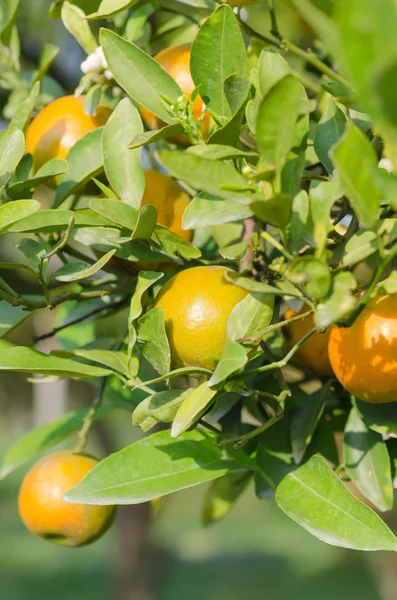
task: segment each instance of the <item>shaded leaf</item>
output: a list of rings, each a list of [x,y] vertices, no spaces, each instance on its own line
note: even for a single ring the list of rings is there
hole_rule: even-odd
[[[160,307],[155,307],[148,312],[138,320],[137,331],[137,339],[142,353],[145,357],[161,375],[167,374],[170,370],[171,355],[164,322],[164,310]]]
[[[210,389],[208,382],[205,381],[195,389],[191,390],[189,394],[185,396],[182,403],[179,407],[174,419],[171,431],[171,436],[174,438],[178,437],[197,421],[206,411],[213,402],[218,391]]]
[[[159,422],[164,423],[169,423],[173,421],[182,402],[191,393],[192,388],[186,389],[175,389],[162,391],[149,396],[138,405],[134,411],[132,417],[133,426],[141,427],[142,431],[147,432]]]

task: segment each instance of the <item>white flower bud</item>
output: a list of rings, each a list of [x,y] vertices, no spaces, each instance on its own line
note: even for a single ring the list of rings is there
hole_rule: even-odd
[[[390,173],[392,173],[394,169],[393,170],[393,165],[389,158],[382,158],[379,163],[379,167],[384,169]]]
[[[116,86],[112,89],[113,98],[114,97],[119,97],[122,93],[122,89],[120,87]]]
[[[89,65],[86,59],[81,63],[80,67],[81,71],[85,74],[87,74],[88,73],[90,69],[89,70]]]
[[[104,75],[107,80],[111,80],[114,79],[113,74],[109,69],[107,69],[104,71]]]

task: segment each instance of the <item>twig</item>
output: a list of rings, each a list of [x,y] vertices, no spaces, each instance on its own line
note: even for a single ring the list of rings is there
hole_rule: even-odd
[[[87,414],[84,419],[82,427],[78,434],[78,441],[74,450],[75,453],[81,453],[84,449],[87,443],[87,439],[95,418],[97,412],[103,400],[104,393],[106,388],[107,376],[102,381],[100,389],[98,394],[95,398]]]
[[[112,310],[116,310],[124,305],[128,302],[129,298],[127,296],[121,300],[112,304],[106,306],[100,307],[82,316],[53,329],[50,331],[39,336],[33,337],[33,342],[34,344],[45,339],[52,337],[61,331],[69,327],[82,322],[98,314]]]
[[[277,330],[284,327],[290,323],[297,321],[306,319],[308,317],[313,313],[313,309],[301,314],[299,314],[282,321],[269,326],[268,328],[257,334],[250,336],[238,339],[237,342],[241,343],[242,342],[260,342],[263,337],[272,331]]]

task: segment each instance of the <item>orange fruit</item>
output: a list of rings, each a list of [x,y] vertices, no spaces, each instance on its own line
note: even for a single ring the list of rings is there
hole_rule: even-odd
[[[307,366],[315,373],[320,376],[331,376],[333,373],[330,361],[329,362],[328,351],[329,329],[324,333],[314,333],[296,352],[295,356],[302,364]],[[288,345],[291,348],[306,334],[315,327],[313,315],[307,316],[307,318],[290,323],[283,328],[287,339]],[[303,314],[310,309],[306,304],[297,314],[291,308],[286,311],[284,318],[288,319],[298,315]]]
[[[33,158],[35,171],[51,159],[58,158],[65,159],[73,145],[89,132],[105,124],[110,115],[110,110],[104,107],[98,108],[96,116],[91,116],[84,113],[82,98],[77,98],[73,96],[65,96],[52,102],[37,115],[30,124],[26,133],[26,152],[32,154]]]
[[[347,391],[364,401],[371,403],[397,402],[397,295],[378,297],[370,301],[350,327],[342,328],[335,325],[331,328],[328,350],[331,364],[337,378]]]
[[[179,86],[184,94],[189,98],[196,87],[190,73],[190,49],[189,45],[184,45],[167,48],[161,51],[153,58],[172,76]],[[140,111],[148,127],[153,130],[163,128],[166,124],[145,107],[141,106]],[[202,115],[204,104],[199,94],[195,100],[193,106],[193,111],[194,117],[198,120]],[[209,135],[210,121],[210,114],[206,113],[201,124],[203,134],[206,139]],[[174,137],[185,146],[190,144],[187,134],[181,134]]]
[[[76,504],[70,504],[63,500],[63,496],[83,479],[86,474],[97,464],[97,460],[89,456],[68,451],[61,451],[45,457],[38,461],[26,475],[20,488],[18,501],[20,517],[29,531],[49,541],[60,545],[74,547],[89,544],[102,535],[111,525],[115,511],[115,506],[100,506]]]
[[[155,301],[155,306],[163,307],[165,318],[165,325],[170,344],[172,365],[176,368],[186,366],[203,367],[211,370],[215,369],[217,362],[209,356],[221,356],[226,337],[227,320],[233,308],[247,295],[246,291],[228,282],[225,278],[225,274],[229,269],[222,266],[202,266],[191,268],[180,272],[173,277],[164,285]]]
[[[182,230],[182,218],[185,210],[189,203],[189,196],[174,179],[159,172],[152,170],[148,170],[144,172],[145,178],[145,189],[141,205],[141,207],[151,204],[157,209],[157,223],[166,226],[179,235],[186,241],[191,241],[193,234],[193,230]]]

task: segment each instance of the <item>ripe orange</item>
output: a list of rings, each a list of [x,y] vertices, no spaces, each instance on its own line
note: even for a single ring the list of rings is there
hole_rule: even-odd
[[[295,356],[302,364],[306,365],[319,376],[331,376],[333,372],[328,356],[328,351],[329,329],[324,333],[315,333],[300,347]],[[313,315],[311,315],[302,320],[292,322],[284,327],[285,333],[290,349],[306,334],[314,327],[314,322]],[[298,314],[303,314],[310,309],[306,304],[297,314],[289,308],[285,314],[285,319],[288,319]]]
[[[247,295],[246,291],[230,283],[225,279],[226,267],[218,266],[201,266],[188,269],[177,274],[164,285],[155,301],[155,306],[163,307],[165,315],[165,323],[171,350],[172,363],[174,367],[192,366],[201,367],[213,370],[216,366],[217,362],[209,357],[213,355],[220,357],[226,338],[226,329],[228,317],[234,306]]]
[[[182,230],[182,218],[185,210],[189,203],[189,196],[174,179],[156,171],[148,170],[145,173],[145,189],[141,205],[142,207],[151,204],[157,209],[157,223],[168,227],[187,241],[191,241],[193,234],[193,230]]]
[[[186,45],[167,48],[158,53],[154,58],[174,79],[178,84],[183,92],[189,98],[196,87],[190,73],[190,47]],[[153,130],[162,128],[165,124],[149,110],[142,106],[140,107],[141,113],[148,127]],[[200,118],[203,112],[204,104],[200,96],[197,96],[194,102],[193,109],[193,113],[196,119]],[[206,139],[209,135],[210,119],[209,113],[206,113],[201,124],[203,134]],[[189,145],[188,135],[181,134],[174,137],[184,145]]]
[[[35,172],[49,160],[55,158],[65,159],[71,147],[86,134],[105,124],[110,115],[110,110],[103,107],[98,108],[96,116],[91,116],[84,113],[82,99],[71,96],[65,96],[54,101],[42,110],[33,120],[28,127],[26,135],[26,152],[32,154]]]
[[[337,378],[348,391],[360,399],[370,403],[384,403],[397,401],[397,295],[379,297],[370,301],[350,328],[342,328],[335,325],[331,328],[328,351],[332,367]]]
[[[19,513],[23,522],[29,531],[49,541],[60,545],[74,547],[89,544],[102,535],[111,525],[116,508],[112,506],[99,506],[75,504],[70,504],[63,500],[63,496],[83,479],[86,474],[97,464],[97,460],[89,456],[68,451],[61,451],[45,457],[38,461],[27,474],[20,488],[18,501],[19,505]]]

